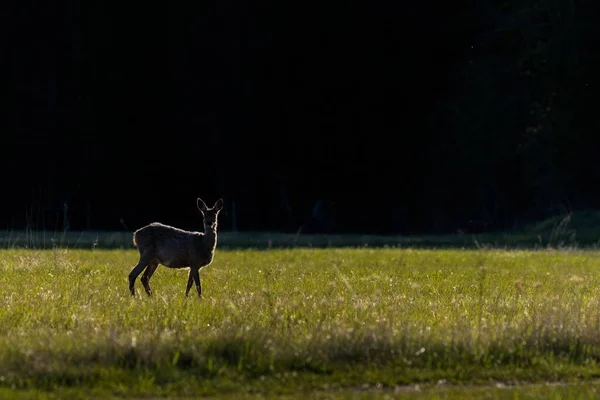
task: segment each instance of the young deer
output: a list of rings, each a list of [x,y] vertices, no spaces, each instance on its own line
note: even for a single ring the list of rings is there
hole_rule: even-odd
[[[218,200],[212,208],[208,208],[202,200],[198,197],[197,206],[203,214],[204,224],[204,233],[187,231],[156,222],[150,224],[134,232],[133,237],[133,242],[138,248],[140,255],[139,261],[129,274],[129,287],[132,297],[134,297],[134,283],[139,274],[144,271],[141,281],[148,296],[153,294],[148,282],[160,263],[169,268],[190,268],[185,296],[187,297],[193,282],[195,282],[198,296],[202,298],[202,292],[199,274],[199,269],[208,265],[212,262],[217,241],[217,219],[223,205],[222,199]]]

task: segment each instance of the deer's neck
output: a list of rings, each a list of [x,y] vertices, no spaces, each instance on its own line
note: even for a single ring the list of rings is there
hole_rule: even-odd
[[[217,234],[216,229],[210,229],[210,228],[205,231],[204,235],[204,239],[207,246],[207,248],[209,248],[211,252],[213,252],[216,246],[217,242]]]

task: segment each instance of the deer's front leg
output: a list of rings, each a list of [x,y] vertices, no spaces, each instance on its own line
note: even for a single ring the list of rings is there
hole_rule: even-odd
[[[189,292],[191,288],[193,281],[193,268],[190,268],[188,280],[187,286],[185,294],[186,297],[188,297]]]
[[[131,271],[128,277],[129,283],[129,289],[132,297],[136,296],[135,295],[134,286],[136,279],[142,271],[146,268],[148,264],[151,260],[149,253],[140,254],[140,258],[138,263]]]
[[[197,292],[199,297],[202,298],[202,292],[201,283],[199,275],[199,269],[194,269],[193,272],[193,278],[196,286]]]

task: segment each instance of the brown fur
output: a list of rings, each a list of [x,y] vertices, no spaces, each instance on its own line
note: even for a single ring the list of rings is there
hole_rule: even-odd
[[[139,250],[140,258],[138,263],[129,274],[129,288],[132,296],[134,296],[134,286],[136,278],[144,271],[141,281],[147,294],[151,295],[152,291],[149,285],[149,280],[160,263],[169,268],[190,268],[185,296],[187,296],[194,281],[199,296],[203,297],[199,275],[199,270],[212,262],[217,242],[217,227],[218,217],[223,205],[222,199],[218,200],[212,208],[208,208],[199,197],[196,204],[204,216],[204,233],[187,231],[174,227],[155,222],[141,228],[133,233],[133,242]]]

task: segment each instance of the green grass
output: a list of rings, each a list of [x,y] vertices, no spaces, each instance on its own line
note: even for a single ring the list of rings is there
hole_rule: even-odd
[[[525,397],[546,391],[561,393],[562,388],[530,384],[549,382],[584,383],[570,388],[582,398],[597,395],[596,379],[600,376],[600,252],[576,250],[507,251],[497,250],[311,249],[217,251],[214,263],[200,272],[205,298],[183,297],[188,271],[159,267],[151,281],[155,296],[149,299],[136,281],[137,297],[130,299],[126,277],[138,258],[135,250],[35,250],[9,249],[0,251],[0,393],[1,397],[87,398],[91,395],[154,398],[168,395],[178,399],[198,395],[238,398],[243,395],[306,397],[306,393],[323,398],[344,397],[367,398],[380,395],[452,398],[485,392],[500,399],[517,390]],[[495,388],[499,385],[517,385],[517,389]]]

